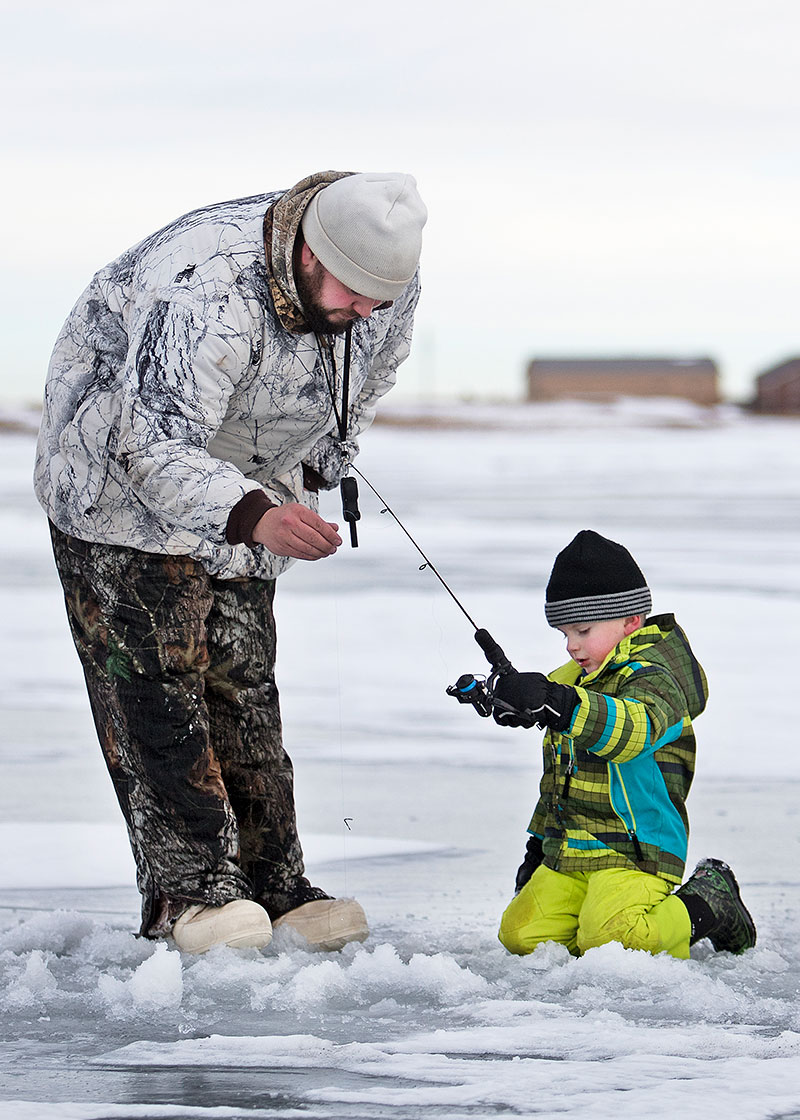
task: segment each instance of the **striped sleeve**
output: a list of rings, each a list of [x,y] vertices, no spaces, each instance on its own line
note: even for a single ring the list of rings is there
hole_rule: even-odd
[[[680,735],[684,725],[684,701],[675,681],[667,674],[649,667],[630,665],[621,670],[622,686],[616,695],[594,692],[580,687],[576,689],[579,701],[571,726],[567,733],[579,749],[585,750],[609,762],[622,763],[644,754],[651,754]]]

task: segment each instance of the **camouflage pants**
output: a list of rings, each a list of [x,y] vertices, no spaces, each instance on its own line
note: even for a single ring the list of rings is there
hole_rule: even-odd
[[[84,672],[98,736],[127,826],[136,863],[138,887],[143,897],[141,934],[162,937],[188,903],[223,904],[237,898],[255,898],[274,918],[296,904],[303,887],[303,857],[296,830],[292,763],[283,749],[278,695],[274,680],[275,628],[272,607],[274,582],[253,579],[215,580],[192,558],[154,555],[127,548],[83,542],[51,528],[55,558],[64,591],[71,630]]]

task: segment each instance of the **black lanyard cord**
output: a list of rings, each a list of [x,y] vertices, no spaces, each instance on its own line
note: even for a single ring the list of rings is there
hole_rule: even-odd
[[[342,383],[342,410],[339,422],[340,439],[346,442],[349,417],[349,402],[352,324],[346,326]]]
[[[345,445],[348,431],[352,325],[348,324],[345,331],[345,337],[342,379],[341,412],[337,406],[335,387],[335,374],[336,370],[334,352],[331,346],[331,358],[333,369],[333,379],[328,371],[319,337],[317,340],[323,367],[337,424],[340,443]],[[361,517],[358,505],[358,486],[355,478],[346,473],[340,480],[340,488],[344,520],[349,524],[351,547],[358,547],[356,523]],[[345,470],[349,472],[350,464],[345,459]]]
[[[351,326],[348,324],[345,335],[345,346],[342,379],[342,389],[341,410],[337,404],[335,383],[336,377],[336,364],[333,346],[326,344],[324,348],[320,337],[316,336],[318,350],[320,354],[322,367],[335,417],[340,441],[344,442],[347,437],[349,405],[349,392],[351,349]],[[330,357],[333,374],[328,370],[325,354],[327,348],[330,352]]]

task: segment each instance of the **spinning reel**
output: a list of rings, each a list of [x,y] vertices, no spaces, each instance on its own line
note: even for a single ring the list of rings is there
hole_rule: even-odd
[[[487,678],[477,678],[471,674],[464,674],[452,685],[446,688],[447,695],[453,696],[459,703],[472,705],[479,716],[487,718],[497,710],[514,714],[519,722],[519,726],[530,728],[537,724],[537,718],[530,712],[520,712],[495,696],[494,690],[499,677],[515,670],[502,649],[485,629],[477,629],[474,636],[489,661],[492,671]]]

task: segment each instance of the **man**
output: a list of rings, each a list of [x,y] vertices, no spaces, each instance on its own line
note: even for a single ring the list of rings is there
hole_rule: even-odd
[[[364,912],[355,900],[334,900],[306,880],[295,820],[292,765],[283,749],[275,671],[274,580],[294,561],[332,556],[342,542],[335,525],[318,516],[317,490],[337,486],[410,344],[425,209],[410,175],[327,172],[309,176],[289,190],[210,206],[181,217],[98,272],[65,322],[50,363],[35,474],[36,493],[50,519],[55,558],[100,740],[130,836],[143,900],[141,933],[149,938],[171,935],[181,950],[200,953],[218,944],[264,947],[280,922],[295,928],[315,947],[331,950],[368,935]]]

